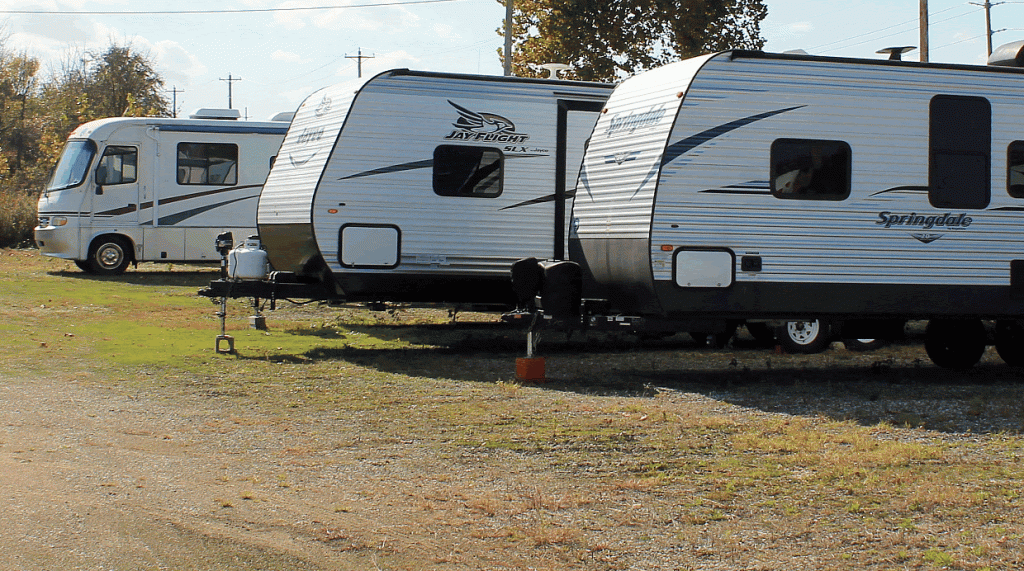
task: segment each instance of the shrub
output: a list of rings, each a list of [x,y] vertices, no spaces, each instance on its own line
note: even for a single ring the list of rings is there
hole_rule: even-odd
[[[33,192],[22,190],[14,190],[0,187],[0,247],[24,247],[33,245],[33,232],[37,219],[37,195]]]

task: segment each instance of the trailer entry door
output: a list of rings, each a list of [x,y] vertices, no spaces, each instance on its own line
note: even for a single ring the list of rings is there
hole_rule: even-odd
[[[933,98],[930,105],[929,160],[929,198],[931,205],[937,208],[980,209],[988,206],[991,194],[991,106],[987,99],[980,97],[938,95]]]

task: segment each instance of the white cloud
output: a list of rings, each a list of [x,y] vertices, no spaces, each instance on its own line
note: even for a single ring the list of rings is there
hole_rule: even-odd
[[[189,51],[177,41],[165,40],[155,43],[151,51],[158,67],[162,72],[165,82],[173,84],[177,80],[183,81],[185,85],[209,72],[208,68],[202,62],[199,57]]]
[[[272,60],[290,63],[302,63],[305,61],[300,55],[293,52],[289,52],[282,50],[275,50],[271,55]]]
[[[384,7],[369,7],[361,6],[361,2],[354,0],[335,0],[330,4],[341,8],[327,9],[293,10],[297,8],[313,8],[325,5],[323,0],[287,0],[276,7],[285,10],[274,12],[274,19],[278,25],[288,30],[297,30],[309,26],[332,31],[366,31],[395,33],[418,25],[420,18],[405,8],[396,6]]]
[[[435,24],[433,27],[433,31],[437,37],[448,40],[457,40],[462,37],[456,32],[452,26],[445,24]]]

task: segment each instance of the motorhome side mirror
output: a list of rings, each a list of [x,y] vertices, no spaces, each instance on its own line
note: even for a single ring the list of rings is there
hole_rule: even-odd
[[[95,175],[96,189],[96,194],[99,195],[103,194],[102,186],[107,183],[107,172],[106,167],[101,165],[97,167]]]

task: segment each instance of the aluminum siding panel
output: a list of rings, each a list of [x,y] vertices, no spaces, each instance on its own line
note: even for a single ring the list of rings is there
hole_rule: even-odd
[[[707,64],[692,84],[670,138],[669,145],[744,117],[800,106],[720,135],[676,158],[662,169],[652,233],[651,255],[655,280],[672,280],[672,252],[662,252],[661,245],[725,247],[735,251],[737,282],[904,284],[941,285],[1009,285],[1010,260],[1024,256],[1019,238],[1020,214],[1004,208],[1024,208],[1024,201],[1007,196],[1005,179],[1007,144],[1021,138],[1019,95],[1024,76],[963,69],[942,69],[780,59],[736,59],[720,56]],[[928,187],[929,139],[929,102],[935,94],[986,96],[992,107],[991,204],[983,210],[936,209],[929,205],[927,190],[893,190],[902,187]],[[845,140],[852,149],[852,192],[845,201],[779,200],[770,194],[768,182],[770,145],[777,138]],[[969,228],[886,228],[880,222],[880,212],[924,215],[965,214],[973,220]],[[762,272],[740,272],[740,255],[757,254],[764,260]],[[941,234],[940,238],[926,244],[913,236],[921,233]]]
[[[320,250],[334,275],[386,273],[474,276],[507,276],[512,261],[529,256],[551,258],[553,245],[554,186],[557,100],[577,98],[603,102],[611,87],[486,81],[446,76],[408,75],[377,80],[367,86],[357,101],[325,171],[313,204],[313,222]],[[447,197],[434,193],[431,164],[435,147],[446,144],[488,146],[505,150],[503,194],[495,198]],[[338,260],[339,229],[346,224],[396,225],[401,231],[401,253],[398,267],[388,269],[344,268]],[[481,143],[444,139],[458,129],[453,125],[460,115],[452,103],[473,111],[497,114],[514,122],[515,132],[530,136],[525,142],[510,144],[501,142]],[[585,134],[569,142],[570,147],[583,147]]]

